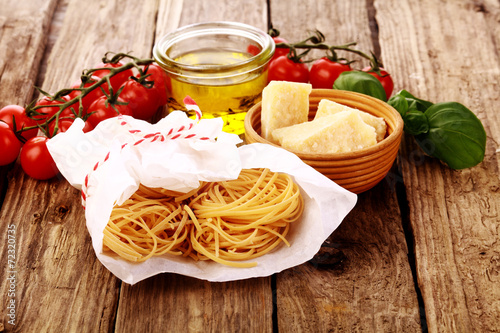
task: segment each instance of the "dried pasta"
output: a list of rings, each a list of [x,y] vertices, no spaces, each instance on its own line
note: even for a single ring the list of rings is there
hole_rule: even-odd
[[[281,243],[290,245],[286,239],[291,223],[299,219],[303,211],[303,202],[298,185],[286,174],[272,172],[268,169],[244,169],[236,180],[204,183],[198,188],[185,194],[142,186],[122,205],[114,207],[109,221],[104,231],[104,250],[112,251],[124,259],[135,262],[142,262],[154,256],[159,256],[166,253],[188,257],[197,260],[212,260],[219,263],[235,267],[254,267],[256,262],[247,262],[271,251]]]

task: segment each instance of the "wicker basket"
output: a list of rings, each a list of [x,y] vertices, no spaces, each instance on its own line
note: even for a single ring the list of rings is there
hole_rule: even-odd
[[[344,188],[358,194],[371,189],[387,175],[397,155],[403,131],[403,121],[399,113],[387,103],[369,96],[353,92],[327,89],[314,89],[310,95],[310,103],[309,120],[313,119],[320,99],[328,99],[369,113],[375,116],[383,117],[387,124],[387,133],[385,139],[371,147],[349,153],[327,154],[306,154],[293,152],[307,164],[311,166]],[[276,145],[261,137],[261,102],[251,108],[245,117],[245,140],[248,144],[257,142]]]

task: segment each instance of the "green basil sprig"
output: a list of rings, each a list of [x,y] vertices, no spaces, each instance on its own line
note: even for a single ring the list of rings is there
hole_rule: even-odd
[[[414,136],[429,132],[429,125],[426,117],[424,113],[433,103],[419,99],[415,97],[405,90],[403,90],[389,99],[388,103],[396,109],[402,116],[404,123],[404,131]]]
[[[379,99],[384,101],[387,101],[386,93],[382,85],[378,79],[371,75],[365,72],[359,71],[347,71],[340,74],[338,78],[334,81],[333,89],[344,90],[362,93]]]
[[[388,103],[400,113],[404,121],[404,131],[415,136],[416,141],[425,153],[442,161],[454,169],[462,169],[472,167],[483,161],[486,147],[486,133],[481,122],[473,112],[460,103],[454,102],[433,103],[416,98],[404,89],[389,99]]]

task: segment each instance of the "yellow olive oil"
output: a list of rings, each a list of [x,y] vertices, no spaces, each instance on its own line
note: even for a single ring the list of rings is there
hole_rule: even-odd
[[[202,67],[208,65],[203,72],[192,72],[187,76],[180,75],[175,77],[171,77],[171,90],[170,109],[181,109],[184,97],[189,96],[193,98],[200,108],[204,118],[221,117],[224,121],[224,131],[240,135],[244,133],[244,118],[249,108],[261,100],[261,93],[267,82],[267,66],[249,71],[248,66],[239,70],[237,65],[229,72],[217,69],[229,65],[237,64],[248,60],[252,55],[240,52],[233,52],[221,49],[202,49],[195,52],[188,53],[178,57],[174,60],[182,65]]]

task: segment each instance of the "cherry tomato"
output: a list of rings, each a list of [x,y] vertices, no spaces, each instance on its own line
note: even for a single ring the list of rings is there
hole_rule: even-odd
[[[146,88],[142,84],[135,80],[131,79],[124,83],[122,87],[123,89],[120,94],[120,98],[127,102],[128,102],[128,106],[131,110],[134,118],[139,119],[146,120],[151,118],[156,112],[159,106],[158,101],[158,93],[156,89],[150,88]]]
[[[37,125],[36,121],[32,119],[27,116],[24,108],[20,106],[16,105],[8,105],[1,109],[0,110],[0,119],[9,125],[13,131],[18,131],[24,128],[35,126]],[[34,128],[26,131],[21,132],[20,135],[26,140],[37,135],[38,128]],[[13,118],[15,121],[15,129],[14,127],[14,123]]]
[[[276,47],[275,50],[275,52],[271,60],[271,62],[275,60],[279,57],[288,55],[289,51],[289,48],[280,48]],[[275,44],[282,43],[287,43],[289,42],[285,39],[280,37],[273,37],[273,42],[274,40]]]
[[[307,65],[301,62],[297,63],[291,60],[286,56],[281,56],[276,59],[269,65],[268,80],[269,82],[274,80],[281,81],[300,82],[305,83],[309,83],[309,71]]]
[[[133,71],[132,69],[128,69],[116,74],[111,77],[110,78],[111,85],[115,93],[129,78],[129,77],[134,75]],[[112,63],[100,63],[93,68],[118,68],[123,66],[125,64],[120,61],[116,64]],[[92,75],[101,78],[108,74],[109,74],[110,70],[108,69],[96,70]]]
[[[261,49],[259,48],[255,45],[252,44],[247,46],[247,53],[248,53],[253,56],[255,56],[260,53]]]
[[[86,114],[86,110],[84,109],[80,115],[80,109],[79,111],[80,104],[78,100],[74,102],[74,103],[62,110],[59,117],[61,118],[64,117],[70,117],[74,118],[79,116],[83,118]],[[74,91],[69,94],[65,96],[68,100],[70,100],[80,94],[79,90],[76,92]]]
[[[42,124],[56,113],[59,111],[59,107],[51,106],[52,105],[62,104],[69,101],[69,96],[64,96],[59,99],[61,100],[53,100],[46,96],[45,96],[37,102],[34,106],[45,106],[35,110],[40,115],[33,115],[33,119],[39,124]]]
[[[109,118],[115,117],[121,114],[126,115],[133,116],[133,113],[131,109],[128,105],[116,104],[109,102],[106,96],[102,96],[95,101],[91,104],[88,110],[88,114],[91,114],[87,119],[91,126],[95,127],[102,121]],[[123,103],[127,103],[119,97],[116,102]]]
[[[21,147],[21,142],[19,141],[11,127],[6,123],[0,120],[0,165],[7,165],[15,161],[19,155]]]
[[[58,125],[58,129],[56,133],[55,130],[55,126],[56,122],[54,121],[50,123],[49,127],[49,131],[50,137],[52,137],[57,134],[60,133],[65,132],[70,128],[73,123],[75,119],[76,118],[63,118],[59,120]],[[94,128],[88,121],[85,121],[84,125],[83,132],[86,133],[90,131]]]
[[[26,142],[21,151],[20,158],[22,168],[26,174],[35,179],[42,180],[46,180],[56,176],[59,172],[55,163],[47,148],[46,144],[49,139],[45,137],[38,136],[33,138],[32,138]]]
[[[387,99],[389,99],[392,94],[394,88],[394,84],[392,79],[389,73],[382,68],[380,68],[380,75],[381,73],[380,77],[376,72],[370,71],[372,68],[368,66],[368,67],[363,68],[362,71],[367,72],[377,78],[381,83],[386,93]]]
[[[146,74],[151,74],[147,78],[148,81],[154,81],[154,85],[153,88],[157,91],[158,97],[158,105],[161,106],[165,105],[167,103],[168,95],[167,91],[170,83],[170,79],[167,74],[159,65],[153,63],[145,67]]]
[[[337,62],[332,61],[325,57],[317,60],[312,64],[310,71],[310,82],[313,88],[317,88],[332,89],[333,85],[335,81],[342,72],[349,71],[352,69],[348,64]]]
[[[91,104],[100,97],[105,95],[103,91],[102,91],[101,87],[97,87],[86,95],[82,100],[83,112],[85,113]],[[84,84],[84,88],[91,86],[101,79],[97,76],[92,76],[89,81]],[[82,93],[78,90],[73,90],[69,95],[69,99],[74,99]],[[75,89],[80,88],[81,82],[81,78],[72,84],[70,88]],[[109,89],[107,88],[107,84],[102,85],[105,92],[109,94]],[[78,112],[79,102],[77,102],[76,105],[74,104],[75,111]]]
[[[59,119],[66,118],[74,118],[78,116],[79,110],[78,102],[71,105],[63,110],[62,111],[59,116]],[[81,117],[85,116],[86,112],[83,112]]]
[[[86,133],[94,129],[94,127],[90,122],[86,121],[85,120],[84,127],[82,130],[85,134]]]
[[[49,125],[49,133],[50,137],[52,137],[57,134],[60,133],[64,132],[73,124],[74,120],[74,118],[62,118],[64,119],[60,119],[57,123],[58,125],[57,132],[55,132],[56,128],[55,130],[56,121],[51,122]]]

